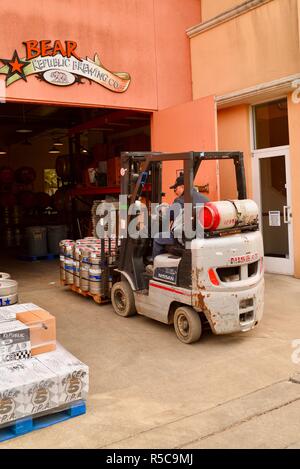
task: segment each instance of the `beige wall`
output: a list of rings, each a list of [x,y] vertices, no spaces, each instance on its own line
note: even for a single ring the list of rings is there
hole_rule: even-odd
[[[244,2],[244,0],[202,0],[201,4],[202,22],[206,21],[218,15],[223,12],[240,4]]]
[[[191,39],[191,47],[193,82],[193,93],[194,99],[209,95],[220,95],[277,79],[300,72],[300,62],[297,0],[274,0],[227,22],[213,28],[196,36]]]
[[[249,105],[242,105],[222,110],[218,112],[218,150],[223,151],[231,150],[236,151],[242,151],[244,155],[246,178],[248,197],[252,197],[252,177],[251,154],[250,150],[251,146],[250,141],[250,122]],[[235,176],[234,167],[231,161],[225,161],[220,163],[220,191],[221,199],[234,198],[236,197],[236,191]]]
[[[299,131],[300,125],[300,103],[294,105],[290,95],[288,105],[290,137],[290,151],[291,169],[292,191],[292,207],[293,221],[294,243],[295,271],[295,276],[300,278],[300,135]]]

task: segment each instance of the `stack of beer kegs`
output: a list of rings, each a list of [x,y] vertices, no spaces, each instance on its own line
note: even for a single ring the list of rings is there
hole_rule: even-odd
[[[118,243],[117,239],[100,239],[90,237],[81,239],[76,241],[64,240],[60,242],[60,273],[62,282],[66,285],[73,285],[83,292],[88,292],[92,295],[97,295],[106,298],[110,298],[110,291],[112,287],[113,271],[116,266]]]
[[[17,303],[18,301],[18,283],[10,278],[10,274],[2,272],[0,272],[0,307],[7,306],[9,306]]]

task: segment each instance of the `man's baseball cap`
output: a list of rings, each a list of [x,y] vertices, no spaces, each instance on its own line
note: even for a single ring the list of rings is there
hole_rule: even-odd
[[[182,175],[178,177],[177,178],[174,185],[169,188],[171,189],[175,189],[179,186],[184,185],[184,176]]]

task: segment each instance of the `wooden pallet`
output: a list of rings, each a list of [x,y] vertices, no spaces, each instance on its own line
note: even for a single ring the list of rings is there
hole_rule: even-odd
[[[71,403],[68,407],[61,410],[52,409],[52,414],[34,415],[19,419],[4,427],[0,427],[0,442],[3,442],[31,432],[37,430],[48,427],[60,422],[68,420],[75,417],[86,413],[86,405],[85,401],[82,400]]]
[[[106,304],[110,302],[111,301],[107,298],[105,298],[98,294],[93,294],[88,291],[83,291],[79,288],[81,287],[76,287],[73,283],[72,285],[66,284],[67,283],[63,280],[61,280],[61,285],[63,286],[67,286],[73,291],[85,297],[92,297],[95,302],[99,304]]]

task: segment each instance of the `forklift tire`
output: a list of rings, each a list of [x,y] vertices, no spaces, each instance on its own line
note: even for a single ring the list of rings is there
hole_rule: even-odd
[[[128,317],[132,316],[136,314],[136,310],[134,297],[132,289],[127,281],[122,281],[114,284],[112,288],[111,297],[112,304],[114,309],[117,314],[123,317]]]
[[[180,341],[186,344],[190,344],[195,342],[199,340],[201,336],[202,332],[202,326],[200,317],[198,313],[190,307],[185,306],[181,306],[176,309],[174,316],[174,326],[177,337]]]

